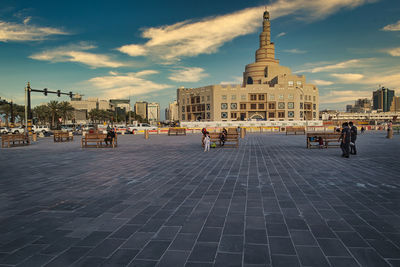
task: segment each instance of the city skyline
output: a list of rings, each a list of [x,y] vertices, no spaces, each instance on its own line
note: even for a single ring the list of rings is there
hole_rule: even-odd
[[[265,1],[217,3],[207,1],[189,6],[181,1],[173,1],[168,4],[156,1],[137,4],[120,2],[116,3],[102,1],[94,7],[77,1],[54,3],[45,0],[32,6],[26,1],[4,1],[0,11],[0,78],[2,82],[0,96],[23,104],[23,87],[29,80],[33,88],[45,88],[82,93],[85,97],[114,98],[131,98],[132,103],[137,101],[160,102],[162,110],[176,98],[176,89],[182,86],[190,88],[223,83],[241,83],[244,64],[253,61],[260,30],[260,18],[264,9]],[[308,82],[317,84],[320,92],[320,109],[343,109],[359,97],[370,97],[379,84],[399,92],[400,86],[400,16],[400,4],[394,0],[316,1],[295,0],[291,1],[278,0],[267,2],[272,21],[272,40],[275,44],[277,57],[282,65],[290,67],[295,74],[305,74]],[[32,100],[34,105],[57,98],[34,94]]]

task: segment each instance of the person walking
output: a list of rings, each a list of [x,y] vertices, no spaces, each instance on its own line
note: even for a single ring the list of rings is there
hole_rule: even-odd
[[[221,146],[224,146],[227,135],[227,131],[224,127],[220,135],[220,138]]]
[[[356,147],[357,132],[357,128],[354,124],[353,126],[353,122],[349,122],[350,130],[350,154],[356,155],[357,154]]]
[[[204,138],[204,145],[205,143],[204,148],[205,146],[204,151],[204,152],[209,151],[210,151],[210,142],[211,144],[209,132],[206,132],[206,134]]]
[[[349,157],[349,153],[350,147],[349,149],[350,143],[350,130],[347,122],[346,122],[342,124],[342,128],[341,135],[339,139],[341,142],[340,146],[342,151],[342,157],[350,158]]]

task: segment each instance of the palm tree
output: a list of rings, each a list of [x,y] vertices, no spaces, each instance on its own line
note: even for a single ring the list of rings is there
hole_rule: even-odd
[[[55,122],[55,118],[58,112],[59,106],[59,102],[57,101],[51,100],[53,101],[50,101],[47,105],[50,111],[52,118],[51,124],[51,128],[54,128]]]
[[[33,109],[33,113],[34,115],[38,120],[41,124],[47,124],[48,121],[50,124],[50,112],[51,114],[49,107],[46,105],[39,105],[41,106],[37,106]]]
[[[75,110],[74,107],[72,107],[70,103],[66,101],[62,101],[64,102],[59,103],[59,105],[58,109],[60,114],[63,119],[64,125],[66,121],[66,119],[72,118],[73,112]]]
[[[89,111],[89,114],[88,112],[89,117],[94,124],[99,118],[99,110],[97,109],[93,109]]]

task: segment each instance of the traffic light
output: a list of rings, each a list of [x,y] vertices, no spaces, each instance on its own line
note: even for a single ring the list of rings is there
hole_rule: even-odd
[[[48,91],[47,87],[46,89],[45,87],[43,91],[45,92],[43,92],[46,97],[48,92]]]
[[[59,90],[57,90],[57,96],[60,97],[61,93],[61,91]]]
[[[73,97],[73,93],[71,92],[69,92],[70,99],[71,98]]]

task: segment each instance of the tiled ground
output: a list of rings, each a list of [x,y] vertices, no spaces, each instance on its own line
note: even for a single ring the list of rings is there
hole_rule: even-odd
[[[72,143],[55,143],[50,139],[43,139],[31,146],[0,150],[0,266],[100,266],[286,266],[400,266],[400,135],[388,141],[382,133],[367,133],[358,139],[359,155],[347,159],[341,158],[339,148],[306,150],[304,136],[294,136],[249,134],[241,143],[240,148],[213,149],[205,154],[199,145],[200,135],[189,135],[185,137],[152,136],[147,141],[141,136],[120,136],[117,149],[80,149],[80,137]]]

